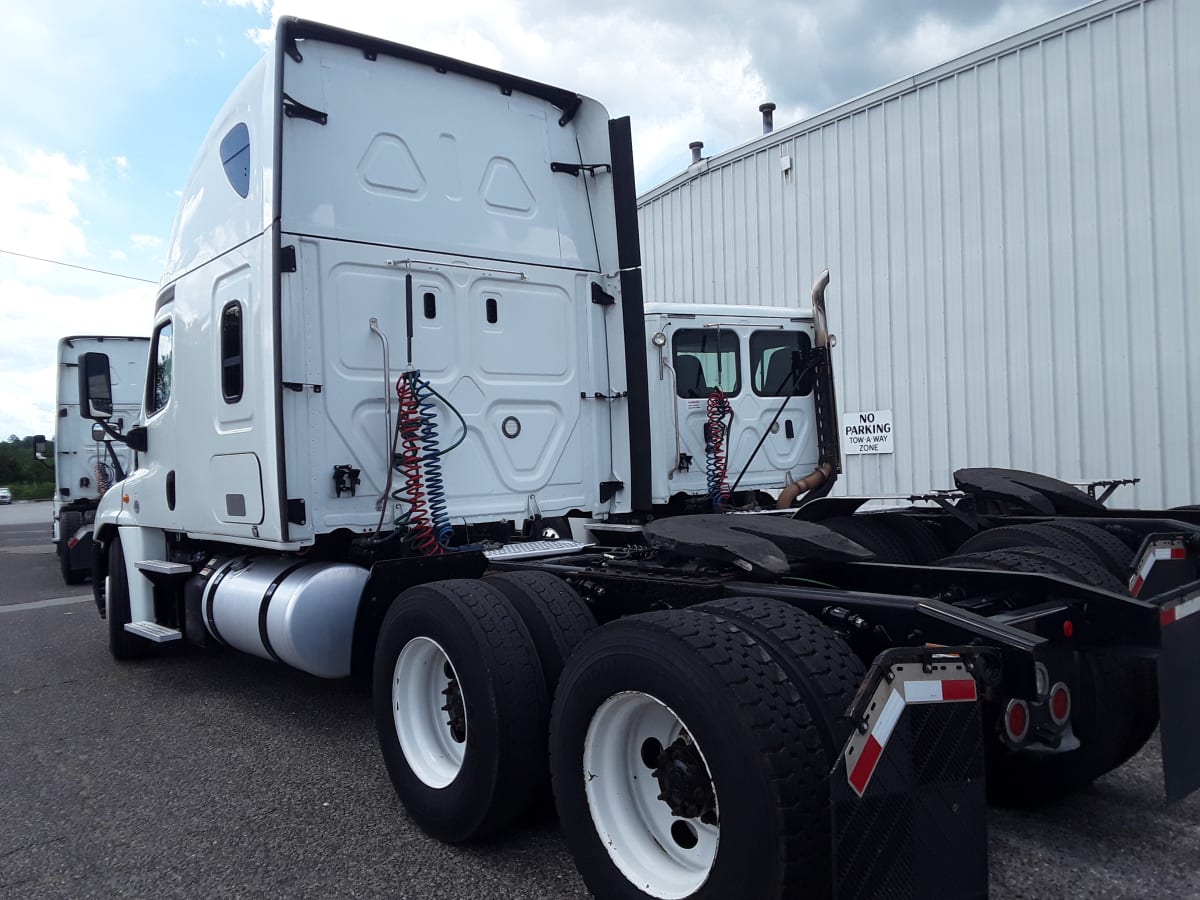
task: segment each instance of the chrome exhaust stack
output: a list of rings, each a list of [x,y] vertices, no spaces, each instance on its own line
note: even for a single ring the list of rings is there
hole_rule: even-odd
[[[825,357],[818,362],[814,390],[819,459],[819,465],[808,475],[787,485],[778,498],[775,508],[784,509],[815,499],[828,493],[841,470],[840,457],[840,446],[833,379],[832,362],[829,353],[836,344],[836,337],[829,332],[825,296],[825,292],[830,282],[830,273],[827,268],[818,276],[813,285],[811,295],[815,334],[814,351]]]

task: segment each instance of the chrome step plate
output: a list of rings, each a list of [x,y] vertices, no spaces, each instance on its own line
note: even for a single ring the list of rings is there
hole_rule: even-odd
[[[183,636],[180,630],[166,627],[153,622],[144,621],[126,623],[124,627],[125,631],[158,643],[180,640]]]
[[[192,567],[186,564],[157,560],[144,560],[134,563],[137,569],[144,572],[152,572],[165,575],[191,575],[193,571]]]

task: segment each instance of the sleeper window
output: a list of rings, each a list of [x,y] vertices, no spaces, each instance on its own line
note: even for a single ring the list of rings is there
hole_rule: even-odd
[[[244,378],[243,371],[243,320],[241,303],[236,300],[225,305],[221,314],[220,337],[221,371],[222,397],[226,403],[236,403],[242,399]]]
[[[250,142],[247,126],[243,123],[238,123],[224,137],[220,145],[220,158],[226,175],[231,185],[243,199],[248,195],[250,178],[249,168],[250,162]]]

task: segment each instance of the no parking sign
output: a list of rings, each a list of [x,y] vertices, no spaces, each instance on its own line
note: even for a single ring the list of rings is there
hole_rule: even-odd
[[[848,455],[875,454],[893,454],[893,430],[891,410],[876,410],[843,414],[842,450]]]

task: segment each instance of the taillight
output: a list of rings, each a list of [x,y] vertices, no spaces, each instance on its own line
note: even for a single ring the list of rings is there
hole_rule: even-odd
[[[1028,704],[1024,701],[1019,699],[1011,699],[1006,708],[1004,718],[1004,726],[1006,735],[1010,741],[1017,743],[1022,742],[1028,733],[1030,722],[1030,716]]]
[[[1055,725],[1061,726],[1065,724],[1069,718],[1071,710],[1071,698],[1069,690],[1063,682],[1058,682],[1051,688],[1048,705],[1051,718]]]

